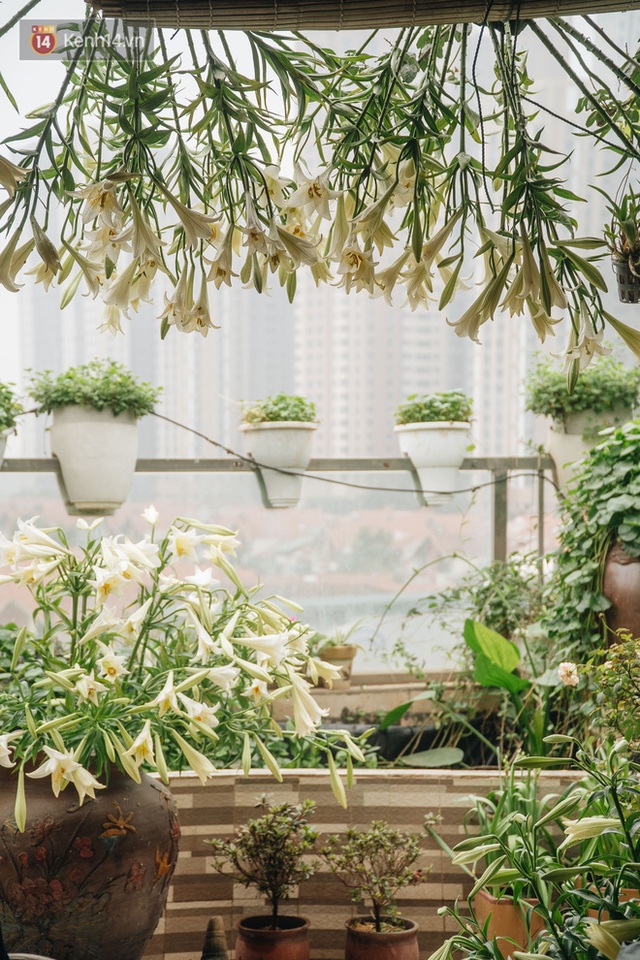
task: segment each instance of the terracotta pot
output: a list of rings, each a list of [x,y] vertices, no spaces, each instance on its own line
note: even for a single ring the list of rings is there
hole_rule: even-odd
[[[371,916],[353,918],[346,923],[347,934],[345,950],[345,960],[419,960],[419,951],[417,939],[418,926],[414,921],[396,917],[383,917],[382,919],[393,924],[399,929],[388,931],[378,932],[373,928]]]
[[[50,779],[26,779],[27,822],[25,832],[19,833],[13,816],[17,777],[3,767],[0,773],[0,922],[8,952],[41,954],[63,960],[139,960],[163,912],[178,851],[179,828],[172,793],[160,783],[145,775],[139,785],[119,771],[112,771],[109,786],[79,806],[77,795],[71,785],[56,798],[52,795]]]
[[[245,917],[238,924],[238,935],[235,946],[235,960],[310,960],[309,936],[310,921],[304,917],[282,916],[278,919],[279,926],[277,930],[268,929],[272,919],[268,916]]]
[[[640,637],[640,559],[630,557],[621,545],[616,543],[609,549],[605,562],[603,581],[603,594],[610,600],[612,605],[605,613],[608,629],[614,632],[620,629],[629,630],[634,638]],[[613,638],[609,634],[606,641],[611,642]]]
[[[618,891],[618,904],[626,903],[632,900],[638,900],[640,897],[640,891],[635,888],[620,888]],[[593,908],[587,910],[587,916],[598,919],[602,922],[607,921],[610,919],[609,911],[605,910],[599,911]],[[590,887],[591,890],[597,890],[593,887]]]
[[[511,955],[515,949],[527,951],[531,940],[544,929],[544,918],[530,910],[538,904],[537,900],[522,899],[516,903],[510,896],[504,896],[498,899],[482,888],[473,899],[473,906],[476,918],[482,927],[487,922],[487,939],[493,941],[497,937],[497,946],[504,958]]]
[[[320,658],[324,661],[329,663],[340,669],[340,677],[333,681],[332,688],[336,690],[340,690],[349,689],[351,684],[351,677],[353,662],[358,649],[356,645],[344,644],[325,648],[320,653]],[[329,687],[329,682],[320,677],[320,686],[325,687]]]

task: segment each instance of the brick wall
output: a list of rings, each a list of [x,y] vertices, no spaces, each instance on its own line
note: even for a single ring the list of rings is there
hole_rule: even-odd
[[[257,813],[255,806],[265,792],[274,801],[299,802],[308,797],[318,804],[311,822],[324,834],[340,832],[351,826],[365,829],[373,819],[383,819],[402,830],[421,831],[424,814],[432,810],[443,817],[441,833],[450,846],[463,836],[462,817],[469,805],[463,799],[471,794],[483,794],[497,785],[496,775],[490,771],[370,770],[358,772],[355,784],[348,793],[349,809],[343,810],[332,796],[327,773],[319,770],[287,771],[281,784],[260,770],[245,777],[234,771],[222,771],[205,787],[190,774],[172,778],[171,787],[177,800],[182,831],[180,854],[164,915],[145,954],[144,960],[200,960],[207,922],[212,915],[223,917],[230,950],[235,942],[235,925],[244,916],[269,912],[257,894],[214,872],[205,838],[227,835]],[[282,912],[304,915],[311,920],[311,960],[341,960],[344,956],[344,923],[349,917],[368,911],[351,902],[348,891],[326,868],[299,887]],[[404,890],[398,904],[403,915],[419,923],[420,957],[426,960],[447,936],[444,920],[436,914],[439,906],[465,894],[465,875],[426,837],[421,866],[431,868],[426,884]],[[569,780],[569,774],[545,772],[541,775],[544,793],[563,790]]]

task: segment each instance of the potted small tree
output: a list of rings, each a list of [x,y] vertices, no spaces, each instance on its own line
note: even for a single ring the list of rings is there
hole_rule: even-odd
[[[426,872],[414,866],[421,852],[420,835],[401,832],[388,826],[387,822],[374,820],[368,830],[349,829],[343,836],[331,835],[320,853],[333,872],[352,892],[352,898],[356,903],[368,899],[372,902],[373,916],[356,917],[346,922],[347,934],[345,960],[418,960],[417,923],[399,916],[393,902],[397,892],[405,887],[418,885],[426,879]]]
[[[0,383],[0,466],[3,459],[8,435],[15,429],[16,423],[16,419],[23,411],[22,406],[9,385]]]
[[[244,409],[243,422],[240,428],[244,435],[247,453],[256,460],[265,489],[263,498],[267,506],[278,508],[295,506],[299,500],[303,473],[310,461],[313,433],[317,427],[315,404],[300,396],[281,393],[257,402]]]
[[[58,375],[45,371],[32,376],[29,392],[38,405],[39,412],[52,412],[51,443],[52,454],[59,459],[61,475],[59,481],[69,514],[112,514],[127,498],[135,470],[137,454],[137,420],[152,411],[161,389],[136,379],[131,371],[115,361],[95,359],[86,364],[71,368]]]
[[[458,482],[458,472],[469,446],[470,421],[472,410],[472,399],[459,390],[425,395],[410,395],[405,402],[398,407],[395,414],[395,429],[402,453],[410,458],[418,475],[422,492],[421,499],[427,506],[449,502]]]
[[[548,448],[556,466],[560,488],[564,489],[574,476],[575,466],[600,439],[599,432],[605,428],[619,425],[630,420],[637,404],[640,387],[640,367],[626,367],[612,357],[605,357],[588,366],[580,375],[571,393],[567,390],[566,377],[546,360],[538,364],[528,377],[526,405],[533,413],[550,417]]]
[[[306,800],[297,806],[286,803],[270,805],[264,797],[261,805],[267,810],[261,817],[250,820],[229,838],[217,838],[207,841],[213,849],[213,866],[219,872],[248,887],[253,886],[270,901],[271,914],[246,917],[240,921],[235,949],[236,960],[260,960],[267,956],[273,960],[309,960],[308,930],[310,921],[303,917],[280,914],[280,901],[288,898],[293,888],[315,872],[317,862],[304,859],[313,849],[318,833],[307,821],[315,806],[314,801]]]

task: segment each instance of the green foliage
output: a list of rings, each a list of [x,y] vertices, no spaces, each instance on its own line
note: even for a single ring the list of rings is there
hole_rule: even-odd
[[[602,645],[602,616],[612,603],[602,593],[603,569],[607,551],[617,541],[632,558],[640,557],[640,519],[637,510],[640,494],[640,422],[636,420],[615,429],[584,458],[580,473],[561,505],[562,523],[559,533],[559,547],[554,556],[556,564],[548,585],[548,612],[542,624],[551,642],[555,662],[567,660],[586,663]]]
[[[50,412],[54,409],[68,405],[88,406],[98,410],[111,409],[115,416],[126,411],[131,413],[138,419],[152,412],[162,388],[153,386],[148,382],[138,380],[129,369],[113,360],[96,358],[86,364],[71,368],[56,376],[50,371],[43,371],[31,377],[29,392],[43,412]]]
[[[352,898],[356,903],[367,899],[372,900],[376,931],[382,930],[382,913],[392,915],[397,912],[393,901],[399,889],[423,883],[426,879],[426,872],[413,866],[421,853],[421,838],[419,834],[405,833],[390,827],[385,821],[373,820],[369,830],[349,829],[343,836],[331,835],[320,854],[335,874],[351,891]]]
[[[395,412],[395,421],[397,425],[425,422],[465,422],[470,420],[473,403],[472,399],[459,390],[448,391],[422,395],[414,394],[408,397],[406,402],[400,405]]]
[[[640,640],[629,637],[625,639],[620,638],[608,651],[604,662],[591,668],[592,677],[596,687],[595,701],[599,723],[626,739],[634,751],[640,751]]]
[[[287,421],[316,422],[316,408],[314,403],[301,396],[280,393],[257,402],[243,411],[243,420],[250,424],[266,422]]]
[[[476,798],[475,811],[488,810],[478,834],[468,837],[453,848],[453,861],[468,871],[468,865],[479,863],[482,869],[468,897],[470,917],[462,917],[457,907],[441,909],[441,914],[452,918],[459,928],[429,960],[488,960],[497,953],[475,916],[474,899],[480,889],[489,886],[503,893],[508,891],[534,899],[534,912],[543,919],[543,931],[530,937],[521,956],[546,956],[555,960],[593,960],[601,954],[614,959],[620,943],[640,937],[640,902],[623,903],[622,887],[640,888],[640,792],[636,766],[628,761],[625,742],[605,744],[597,755],[566,737],[576,756],[561,762],[582,775],[561,796],[550,794],[538,800],[531,795],[518,798],[513,790],[496,823],[494,814],[495,802]],[[535,757],[516,762],[517,767],[537,769],[552,765],[547,757]],[[558,844],[558,831],[564,829],[564,841]],[[526,910],[527,926],[531,915]]]
[[[640,263],[640,193],[624,182],[620,189],[624,195],[620,201],[613,199],[604,191],[599,188],[595,187],[608,201],[607,208],[611,215],[611,222],[605,226],[605,237],[614,258],[627,262],[635,274]]]
[[[10,385],[0,383],[0,434],[12,430],[16,424],[16,418],[24,412],[23,407],[12,390]]]
[[[261,805],[266,811],[261,817],[249,820],[247,824],[238,828],[233,836],[228,838],[217,838],[207,841],[213,849],[213,866],[219,872],[248,887],[252,886],[269,899],[271,905],[272,929],[277,929],[280,900],[288,898],[293,887],[312,876],[317,868],[317,862],[303,859],[313,849],[319,832],[308,824],[308,818],[315,808],[314,801],[305,800],[299,805],[284,803],[272,805],[263,797]]]
[[[568,392],[566,376],[553,368],[550,361],[546,360],[536,366],[527,379],[526,407],[534,413],[551,417],[557,421],[563,422],[568,414],[588,410],[598,413],[613,411],[616,407],[635,408],[640,390],[640,366],[628,367],[609,356],[591,363],[581,374],[572,391]]]

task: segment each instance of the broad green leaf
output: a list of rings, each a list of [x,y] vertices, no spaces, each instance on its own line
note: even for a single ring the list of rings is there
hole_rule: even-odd
[[[407,766],[425,768],[432,768],[447,767],[461,762],[464,758],[464,752],[460,748],[448,747],[430,749],[416,753],[409,754],[398,759],[397,763]]]
[[[471,650],[476,653],[482,653],[490,660],[508,672],[512,671],[520,665],[520,653],[516,645],[488,627],[476,621],[467,618],[464,625],[464,639]]]
[[[397,706],[387,713],[382,719],[378,725],[378,730],[383,731],[389,727],[398,723],[415,702],[422,699],[433,699],[434,695],[432,691],[423,691],[415,696],[413,699]]]

